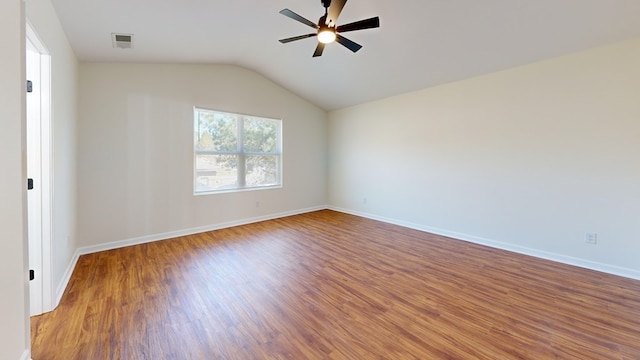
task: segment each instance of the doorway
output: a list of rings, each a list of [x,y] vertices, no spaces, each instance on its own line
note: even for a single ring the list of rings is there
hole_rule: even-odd
[[[27,206],[28,239],[29,251],[29,267],[32,271],[33,278],[30,284],[30,315],[34,316],[53,310],[53,298],[51,248],[52,233],[51,148],[51,105],[50,66],[51,60],[48,52],[31,26],[27,23],[26,30],[26,69],[27,85],[26,108],[27,175],[28,179]]]

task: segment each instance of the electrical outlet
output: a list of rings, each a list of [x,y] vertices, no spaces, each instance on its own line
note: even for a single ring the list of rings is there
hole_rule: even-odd
[[[597,244],[597,233],[586,233],[585,236],[585,241],[587,244],[591,244],[593,245]]]

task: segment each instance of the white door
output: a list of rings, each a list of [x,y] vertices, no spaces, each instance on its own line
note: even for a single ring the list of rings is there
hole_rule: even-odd
[[[31,315],[43,314],[42,277],[42,183],[41,159],[42,155],[41,142],[41,107],[40,90],[41,84],[40,75],[40,54],[28,38],[26,44],[27,51],[26,56],[26,76],[28,81],[26,101],[27,105],[26,119],[27,137],[27,174],[29,185],[29,189],[27,193],[29,252],[29,266],[35,275],[30,284],[30,311]]]
[[[29,245],[29,266],[34,272],[35,277],[30,283],[30,312],[32,316],[53,310],[55,298],[52,274],[51,248],[52,244],[52,217],[51,124],[51,59],[46,49],[31,26],[27,23],[26,30],[26,76],[31,82],[32,89],[26,96],[27,109],[26,113],[27,171],[28,178],[33,179],[33,189],[27,191],[27,214]]]

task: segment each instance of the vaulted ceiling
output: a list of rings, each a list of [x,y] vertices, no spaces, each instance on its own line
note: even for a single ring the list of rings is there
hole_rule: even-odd
[[[381,27],[343,34],[364,47],[358,52],[354,53],[336,43],[328,45],[322,57],[311,58],[317,43],[315,37],[282,45],[278,39],[310,33],[313,29],[279,14],[280,9],[288,8],[314,22],[325,12],[319,0],[52,0],[67,36],[79,60],[85,62],[148,62],[233,64],[254,70],[327,110],[332,110],[525,64],[640,36],[640,1],[636,0],[385,0],[349,0],[338,20],[338,25],[376,16],[380,17]],[[111,33],[129,33],[134,35],[132,49],[112,48]]]

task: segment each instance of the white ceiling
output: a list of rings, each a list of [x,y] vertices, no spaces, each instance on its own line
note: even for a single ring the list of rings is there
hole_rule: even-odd
[[[327,110],[332,110],[570,53],[640,36],[640,0],[349,0],[338,20],[338,25],[376,16],[380,16],[381,28],[345,33],[346,37],[364,46],[357,54],[336,43],[327,46],[322,57],[311,58],[317,39],[311,38],[286,44],[278,43],[279,39],[310,33],[314,30],[278,13],[282,8],[288,8],[314,22],[325,12],[319,0],[52,0],[70,42],[80,62],[156,62],[233,64],[254,70]],[[134,34],[133,49],[112,48],[111,32]]]

